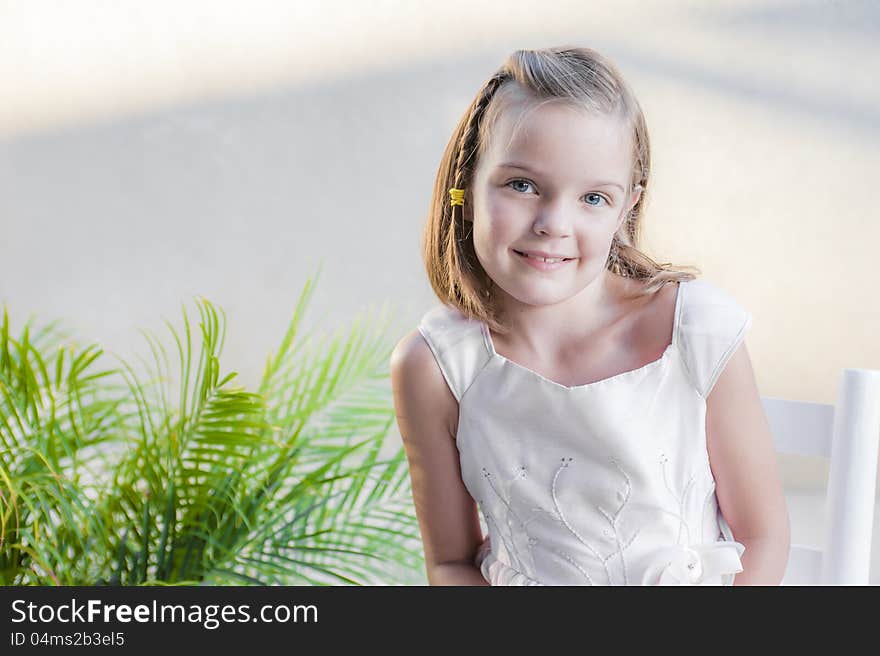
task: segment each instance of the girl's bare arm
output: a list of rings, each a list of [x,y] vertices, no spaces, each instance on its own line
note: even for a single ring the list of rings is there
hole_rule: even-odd
[[[788,560],[790,544],[790,524],[771,431],[764,412],[748,352],[744,341],[727,363],[707,399],[707,445],[711,466],[716,483],[716,493],[721,511],[733,531],[734,538],[746,547],[742,557],[743,571],[735,576],[733,585],[780,585]]]
[[[458,403],[450,390],[430,349],[419,331],[415,330],[400,341],[393,351],[390,364],[394,402],[398,425],[408,459],[414,505],[424,547],[427,578],[430,585],[488,585],[473,561],[482,539],[477,506],[462,482],[458,451],[455,443],[458,415]]]

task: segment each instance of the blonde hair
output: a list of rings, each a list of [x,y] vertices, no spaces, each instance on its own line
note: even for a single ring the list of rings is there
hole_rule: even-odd
[[[672,267],[670,263],[659,264],[639,249],[641,224],[649,186],[650,170],[650,148],[647,126],[639,103],[615,66],[595,50],[575,47],[558,47],[536,50],[518,50],[486,81],[458,123],[446,147],[436,176],[430,210],[422,238],[421,246],[430,284],[442,302],[455,306],[468,317],[484,321],[496,332],[507,333],[507,328],[499,320],[491,293],[492,282],[477,259],[472,234],[471,184],[479,159],[483,155],[498,117],[516,96],[532,102],[562,101],[585,109],[594,114],[616,115],[632,127],[633,161],[630,190],[642,187],[641,196],[613,237],[606,268],[615,274],[645,282],[641,294],[652,294],[667,283],[695,279],[695,275]],[[466,190],[464,206],[450,204],[449,190],[453,187]],[[699,273],[695,267],[677,267],[690,269]]]

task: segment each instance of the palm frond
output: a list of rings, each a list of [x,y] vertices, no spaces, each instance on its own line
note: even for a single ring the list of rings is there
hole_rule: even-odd
[[[184,306],[181,331],[166,320],[172,343],[169,350],[158,337],[143,331],[152,360],[140,358],[139,370],[118,355],[116,369],[99,368],[102,350],[74,347],[47,328],[33,332],[29,321],[18,340],[11,337],[5,309],[0,337],[0,582],[146,585],[184,583],[285,584],[359,584],[421,581],[422,560],[418,526],[412,510],[407,463],[402,446],[383,458],[394,419],[387,370],[392,345],[387,343],[389,313],[360,315],[347,331],[339,329],[330,336],[303,330],[305,314],[318,274],[305,283],[284,336],[268,359],[256,393],[235,384],[236,372],[222,372],[221,359],[226,331],[226,314],[204,298],[196,298],[199,321],[195,330]],[[176,349],[177,365],[173,368],[168,355]]]

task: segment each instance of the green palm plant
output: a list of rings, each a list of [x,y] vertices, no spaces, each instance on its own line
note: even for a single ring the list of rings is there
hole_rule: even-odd
[[[303,316],[316,282],[309,278],[297,303],[293,318],[276,352],[269,356],[257,391],[233,385],[234,371],[221,377],[220,357],[225,337],[225,314],[205,299],[198,299],[200,349],[195,363],[192,331],[185,307],[182,334],[166,321],[176,347],[179,378],[173,378],[167,349],[160,340],[145,332],[153,359],[139,371],[120,358],[121,367],[91,371],[101,350],[89,347],[78,354],[48,328],[31,340],[27,324],[20,340],[10,339],[5,309],[0,348],[0,575],[4,584],[423,584],[421,543],[413,509],[403,446],[382,457],[394,419],[387,374],[391,347],[386,341],[387,322],[360,317],[348,333],[300,335]],[[56,350],[55,378],[48,376],[47,354]]]
[[[112,370],[95,370],[94,363],[103,351],[93,345],[80,350],[62,343],[67,336],[52,322],[33,334],[28,320],[18,341],[10,337],[8,313],[5,306],[0,334],[0,528],[0,583],[41,583],[68,584],[89,579],[96,574],[87,555],[97,546],[108,541],[107,526],[91,510],[97,495],[93,481],[104,460],[104,447],[113,442],[122,412],[113,394]]]

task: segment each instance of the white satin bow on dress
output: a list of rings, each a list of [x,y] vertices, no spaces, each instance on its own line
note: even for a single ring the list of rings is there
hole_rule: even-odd
[[[734,574],[743,570],[740,557],[745,549],[744,545],[735,541],[720,540],[713,543],[690,545],[676,545],[662,549],[654,556],[655,562],[647,567],[642,581],[642,585],[696,585],[715,584],[716,577],[726,574]]]
[[[746,548],[740,542],[726,540],[720,540],[713,543],[693,545],[675,545],[658,550],[645,571],[641,584],[654,586],[659,585],[717,585],[717,576],[737,573],[743,570],[740,557]],[[542,585],[541,583],[510,567],[496,558],[491,549],[488,535],[479,547],[475,561],[475,565],[480,568],[485,578],[494,585]]]

